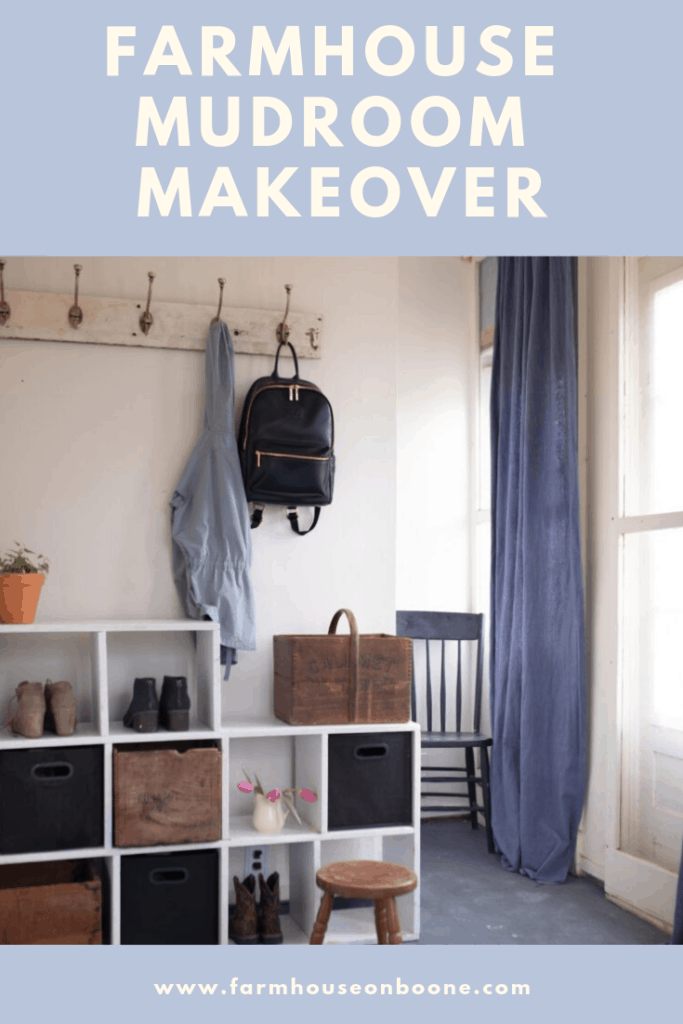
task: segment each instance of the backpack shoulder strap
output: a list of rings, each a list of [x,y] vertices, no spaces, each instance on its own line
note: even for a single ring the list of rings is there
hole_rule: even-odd
[[[287,506],[287,517],[294,532],[302,536],[312,531],[315,527],[319,519],[321,509],[320,506],[315,506],[313,520],[311,526],[306,530],[301,530],[299,526],[298,515],[298,510],[296,506]],[[254,502],[254,507],[250,522],[251,530],[261,525],[265,506]]]
[[[265,506],[255,502],[250,522],[250,528],[252,529],[257,528],[261,524],[263,517],[263,513]]]
[[[298,511],[296,506],[287,506],[287,518],[293,531],[300,535],[304,535],[313,530],[317,524],[321,511],[320,506],[315,506],[313,520],[311,526],[306,530],[302,530],[299,528]]]

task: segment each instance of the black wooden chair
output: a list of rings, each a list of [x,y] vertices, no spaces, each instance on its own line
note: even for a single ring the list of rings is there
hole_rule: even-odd
[[[491,824],[490,780],[488,750],[492,743],[492,738],[480,732],[483,668],[483,615],[443,612],[397,611],[396,616],[396,635],[413,638],[412,719],[418,721],[416,712],[418,682],[415,671],[416,642],[424,643],[426,723],[422,723],[421,748],[427,750],[446,748],[465,750],[465,767],[421,765],[422,772],[464,773],[464,777],[422,775],[422,783],[441,783],[449,781],[467,786],[467,793],[423,791],[421,796],[460,800],[457,804],[423,805],[422,811],[450,811],[467,810],[473,829],[478,828],[478,813],[484,816],[489,853],[496,853]],[[472,732],[463,731],[462,642],[476,642],[476,670],[470,718]],[[433,721],[437,707],[437,698],[432,686],[430,641],[441,641],[439,701],[440,731],[433,731]],[[451,653],[451,642],[457,642],[457,667],[454,686],[447,679],[447,658]],[[448,690],[454,691],[454,731],[446,731]],[[475,752],[479,749],[479,774],[475,774]],[[477,803],[477,785],[482,789],[482,805]]]

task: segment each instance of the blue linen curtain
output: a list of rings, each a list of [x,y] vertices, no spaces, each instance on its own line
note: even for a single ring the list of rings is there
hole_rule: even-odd
[[[585,787],[585,658],[577,447],[577,363],[574,306],[574,259],[567,257],[510,257],[500,258],[491,402],[492,494],[491,629],[492,825],[504,866],[541,882],[564,882],[573,858]]]

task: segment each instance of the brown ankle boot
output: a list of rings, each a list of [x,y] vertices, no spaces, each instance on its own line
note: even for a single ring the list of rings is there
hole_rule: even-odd
[[[275,871],[266,881],[261,873],[259,876],[260,890],[259,927],[260,941],[265,944],[280,944],[284,941],[280,926],[279,913],[280,909],[279,886],[279,874]]]
[[[45,727],[60,736],[68,736],[73,733],[76,723],[76,716],[77,706],[70,682],[66,681],[51,682],[48,678],[45,688],[46,709]]]
[[[40,738],[43,734],[46,705],[42,683],[25,681],[18,685],[16,690],[17,708],[13,710],[10,703],[4,725],[9,727],[13,733],[29,738]]]
[[[237,944],[255,944],[259,941],[255,894],[255,887],[256,883],[254,875],[250,874],[241,884],[235,875],[234,882],[236,897],[235,913],[230,915],[229,930],[229,938]]]

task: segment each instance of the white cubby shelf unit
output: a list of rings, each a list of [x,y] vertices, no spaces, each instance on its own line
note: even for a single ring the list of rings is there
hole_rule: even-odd
[[[47,732],[39,739],[26,739],[0,727],[0,750],[85,745],[102,746],[104,769],[104,834],[102,847],[0,855],[0,864],[80,859],[100,859],[108,876],[110,943],[120,944],[121,861],[125,856],[213,848],[219,851],[219,943],[228,944],[228,906],[234,899],[233,877],[244,878],[247,852],[260,848],[268,850],[268,871],[280,871],[282,901],[288,900],[289,912],[280,916],[285,943],[308,943],[322,895],[314,880],[318,868],[338,860],[382,859],[406,865],[420,877],[420,732],[416,723],[294,726],[272,718],[233,717],[230,713],[230,687],[247,685],[244,666],[224,682],[218,626],[212,622],[189,620],[118,620],[112,621],[40,622],[29,625],[0,625],[0,723],[20,681],[70,680],[78,705],[78,724],[72,736],[62,738]],[[222,839],[207,843],[124,848],[113,845],[113,748],[132,743],[184,743],[189,740],[213,740],[222,751]],[[328,738],[331,734],[409,732],[412,738],[412,824],[328,830]],[[132,695],[133,679],[144,676],[156,677],[158,694],[164,675],[186,675],[192,705],[189,731],[140,734],[123,727],[122,719]],[[265,786],[311,788],[319,797],[311,804],[295,799],[302,825],[290,813],[282,830],[272,835],[256,832],[251,822],[252,797],[237,790],[243,767],[258,773]],[[324,943],[376,943],[373,908],[362,906],[333,911]],[[414,892],[397,900],[404,942],[419,938],[419,886]],[[273,684],[254,678],[254,687]]]

